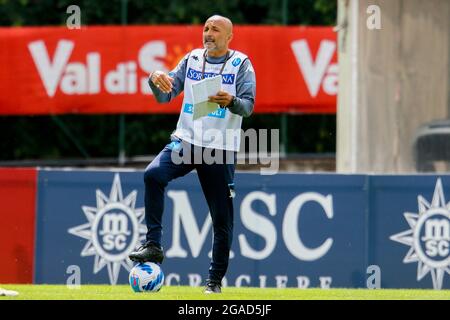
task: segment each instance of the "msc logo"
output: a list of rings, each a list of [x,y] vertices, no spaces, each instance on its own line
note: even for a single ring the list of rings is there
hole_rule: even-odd
[[[126,213],[116,212],[112,211],[111,213],[104,213],[102,217],[102,228],[98,232],[98,238],[96,239],[101,239],[100,246],[104,249],[109,252],[116,252],[116,254],[120,254],[126,247],[130,237],[131,233],[129,226],[131,224],[135,224],[136,219],[130,220]]]
[[[419,244],[425,256],[435,261],[440,260],[444,261],[449,256],[450,226],[449,218],[445,214],[445,212],[438,212],[441,210],[437,210],[434,212],[430,212],[429,214],[419,221],[420,231],[417,238],[420,238]]]
[[[119,173],[116,174],[112,186],[109,197],[104,194],[100,189],[96,189],[96,197],[97,207],[82,206],[82,209],[88,221],[87,223],[68,229],[69,233],[88,240],[81,253],[81,257],[91,256],[95,256],[94,267],[94,275],[107,266],[109,278],[111,284],[116,284],[118,279],[121,266],[130,271],[134,264],[128,258],[128,254],[135,249],[138,244],[145,238],[145,225],[141,224],[145,216],[144,208],[135,208],[137,194],[136,190],[132,191],[129,195],[124,198],[122,191]]]
[[[450,242],[450,203],[446,203],[445,201],[441,179],[438,179],[436,185],[432,201],[430,203],[419,195],[418,200],[419,214],[406,212],[404,215],[411,229],[394,235],[390,237],[391,240],[396,241],[411,247],[403,261],[405,263],[418,262],[418,268],[417,281],[419,281],[429,273],[431,273],[433,285],[434,289],[441,289],[445,272],[450,273],[450,250],[449,246]]]

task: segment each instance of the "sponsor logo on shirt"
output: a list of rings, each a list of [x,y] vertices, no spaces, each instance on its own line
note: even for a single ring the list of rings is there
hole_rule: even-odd
[[[208,114],[209,117],[221,118],[225,118],[226,110],[225,108],[221,108],[219,106],[217,110],[213,112]],[[193,114],[193,105],[191,104],[186,103],[183,108],[183,112],[190,114]]]
[[[202,73],[191,68],[189,68],[187,72],[187,78],[188,78],[195,81],[200,81],[202,78]],[[235,78],[235,74],[222,74],[222,83],[225,84],[230,85],[234,84]],[[219,75],[218,73],[204,73],[204,78],[208,78],[213,77]]]

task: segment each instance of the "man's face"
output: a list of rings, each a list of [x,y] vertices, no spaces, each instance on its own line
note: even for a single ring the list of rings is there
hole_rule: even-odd
[[[203,42],[204,48],[210,51],[220,51],[228,49],[228,44],[231,39],[230,32],[225,22],[221,20],[217,19],[218,20],[213,19],[206,21],[203,31]]]

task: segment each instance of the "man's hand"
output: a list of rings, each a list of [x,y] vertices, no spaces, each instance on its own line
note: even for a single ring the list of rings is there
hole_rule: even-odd
[[[223,107],[230,105],[233,100],[233,96],[228,93],[224,91],[220,91],[214,96],[210,96],[208,101],[211,102],[216,103]]]
[[[167,74],[162,71],[156,71],[151,74],[151,78],[150,79],[155,86],[160,90],[165,93],[169,93],[172,91],[174,79]]]

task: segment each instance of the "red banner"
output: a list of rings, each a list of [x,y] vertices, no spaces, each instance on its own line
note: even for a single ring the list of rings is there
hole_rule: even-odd
[[[0,215],[1,220],[0,227],[0,283],[32,283],[33,275],[34,249],[35,223],[35,212],[37,172],[36,168],[0,168],[0,204],[1,202]]]
[[[181,107],[181,96],[168,104],[157,104],[147,85],[148,74],[154,70],[171,70],[186,53],[202,45],[202,26],[97,26],[74,31],[61,27],[0,28],[0,114],[9,115],[61,114],[68,113],[98,114],[113,113],[178,113]],[[236,26],[230,48],[242,51],[250,57],[255,69],[257,80],[256,112],[264,113],[287,112],[316,113],[335,113],[338,75],[336,36],[330,27],[285,27],[263,26]]]

